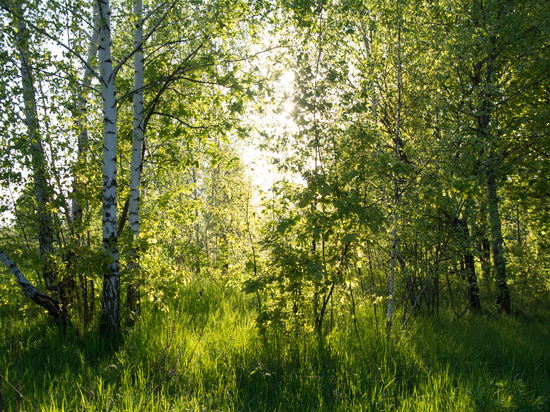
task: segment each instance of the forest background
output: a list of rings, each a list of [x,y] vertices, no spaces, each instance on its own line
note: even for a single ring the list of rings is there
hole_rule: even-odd
[[[0,283],[0,410],[492,410],[550,410],[550,261],[548,196],[550,191],[550,5],[545,0],[327,1],[36,1],[4,0],[0,1],[1,191],[0,259],[5,264]],[[259,188],[252,176],[263,169],[255,158],[260,148],[271,161],[275,183]]]

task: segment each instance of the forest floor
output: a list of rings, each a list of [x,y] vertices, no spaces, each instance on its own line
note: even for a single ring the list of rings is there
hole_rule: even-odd
[[[238,291],[221,291],[214,285],[197,281],[188,286],[183,297],[163,311],[145,303],[137,324],[125,330],[124,340],[115,350],[102,347],[94,331],[81,335],[69,331],[63,334],[42,317],[7,307],[0,308],[0,411],[267,411],[550,411],[550,316],[542,314],[521,319],[493,314],[467,315],[458,320],[442,315],[435,317],[419,316],[408,330],[386,339],[383,325],[377,326],[371,304],[357,309],[357,331],[348,313],[333,313],[333,330],[322,338],[312,334],[259,333],[254,323],[257,312],[254,300]]]

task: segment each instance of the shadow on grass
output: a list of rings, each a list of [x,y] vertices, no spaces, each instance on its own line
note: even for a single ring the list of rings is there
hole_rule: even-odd
[[[254,326],[256,303],[237,292],[222,292],[207,283],[196,282],[183,291],[179,299],[162,311],[145,304],[143,313],[133,330],[127,330],[118,349],[112,350],[101,345],[96,332],[80,337],[70,332],[62,334],[39,317],[27,318],[0,313],[3,328],[0,332],[0,371],[15,387],[21,376],[20,391],[37,410],[138,411],[192,410],[197,411],[315,411],[450,410],[463,411],[524,410],[541,411],[550,409],[550,344],[547,319],[542,318],[524,322],[508,317],[468,317],[458,321],[444,319],[419,319],[411,331],[390,342],[373,326],[372,315],[366,308],[358,316],[358,337],[350,321],[342,320],[330,334],[321,339],[313,334],[296,335],[275,331],[261,337]],[[16,410],[17,392],[3,384],[6,411]]]

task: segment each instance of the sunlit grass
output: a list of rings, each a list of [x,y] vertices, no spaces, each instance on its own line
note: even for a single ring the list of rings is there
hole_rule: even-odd
[[[167,313],[146,306],[133,330],[127,329],[124,340],[116,351],[102,346],[93,333],[80,337],[68,331],[64,336],[40,317],[25,320],[15,311],[1,311],[0,350],[0,372],[26,399],[20,399],[20,410],[63,411],[356,411],[542,411],[550,410],[550,346],[548,320],[542,318],[523,321],[510,317],[491,316],[469,317],[456,321],[444,317],[417,319],[412,329],[387,341],[382,329],[375,330],[371,308],[364,308],[357,314],[359,335],[355,333],[351,320],[342,318],[333,331],[321,340],[314,335],[286,335],[275,332],[262,336],[254,327],[255,301],[236,291],[223,291],[207,282],[194,281],[180,301],[171,303]],[[5,411],[16,411],[18,394],[3,380],[2,390]]]

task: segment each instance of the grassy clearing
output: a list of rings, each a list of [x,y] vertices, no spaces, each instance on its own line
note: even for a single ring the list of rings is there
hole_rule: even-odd
[[[387,342],[381,330],[377,331],[370,308],[358,312],[358,337],[350,321],[340,318],[334,330],[322,340],[313,335],[290,336],[275,332],[262,337],[254,327],[255,301],[237,292],[221,292],[214,286],[194,282],[179,302],[174,302],[166,313],[147,307],[133,330],[128,330],[124,341],[117,350],[103,349],[93,334],[80,338],[70,333],[63,335],[38,316],[25,322],[15,311],[2,310],[0,318],[0,372],[26,398],[22,400],[8,383],[2,382],[4,409],[8,411],[24,410],[56,411],[374,411],[550,411],[550,326],[547,316],[523,321],[509,317],[468,317],[456,322],[443,317],[417,320],[411,330]]]

